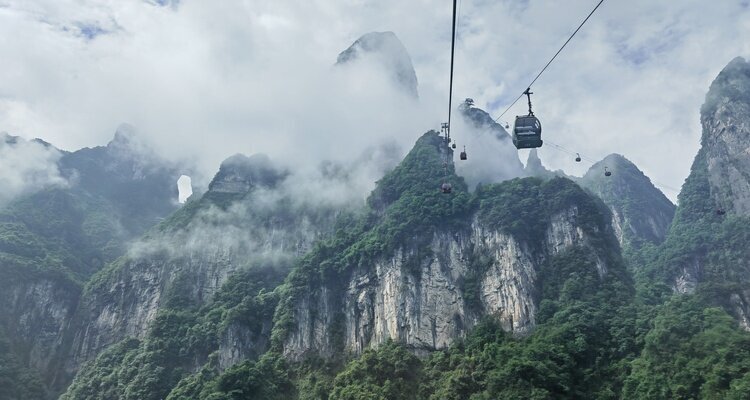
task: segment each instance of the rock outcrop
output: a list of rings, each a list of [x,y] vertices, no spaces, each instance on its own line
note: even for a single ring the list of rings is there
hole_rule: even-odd
[[[701,111],[701,123],[703,127],[702,145],[705,149],[705,158],[712,197],[718,208],[741,215],[750,215],[750,63],[739,57],[730,62],[722,71],[712,84]]]

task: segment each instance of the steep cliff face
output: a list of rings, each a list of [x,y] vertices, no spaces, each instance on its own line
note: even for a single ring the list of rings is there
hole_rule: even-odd
[[[741,215],[750,215],[750,118],[750,63],[739,57],[728,64],[712,84],[701,111],[701,121],[703,128],[702,145],[705,149],[705,160],[712,197],[717,207]]]
[[[57,366],[55,358],[55,350],[59,348],[66,328],[77,306],[80,289],[76,284],[62,277],[49,276],[29,281],[14,281],[15,284],[0,286],[5,310],[0,320],[10,338],[15,350],[23,364],[45,375],[52,373]]]
[[[674,222],[662,250],[661,261],[656,263],[656,273],[677,293],[695,293],[706,298],[706,303],[722,306],[734,315],[742,326],[748,329],[747,317],[750,313],[747,290],[750,285],[750,254],[747,248],[750,232],[747,228],[749,206],[748,177],[750,173],[750,117],[750,64],[740,57],[728,64],[712,84],[701,111],[701,120],[703,128],[702,144],[681,192]]]
[[[34,165],[34,169],[20,168],[18,172],[28,184],[22,187],[14,186],[14,196],[6,203],[3,196],[0,214],[0,321],[17,359],[41,373],[47,384],[53,383],[63,360],[63,353],[68,341],[67,332],[79,303],[82,283],[106,264],[122,254],[127,243],[177,208],[175,182],[179,175],[178,167],[160,158],[144,147],[137,145],[137,137],[125,127],[121,127],[107,146],[65,153],[40,140],[28,141],[6,135],[3,141],[4,163],[21,158]]]
[[[343,351],[357,353],[391,339],[404,343],[416,350],[431,350],[445,348],[458,338],[464,337],[481,318],[491,316],[507,331],[522,335],[534,330],[541,301],[545,297],[539,272],[573,249],[584,249],[601,280],[607,280],[613,267],[621,277],[622,266],[617,259],[617,246],[603,207],[569,180],[560,179],[544,182],[534,179],[514,180],[501,184],[481,187],[473,198],[456,184],[453,195],[440,194],[436,187],[429,190],[429,182],[439,182],[441,177],[427,175],[410,183],[417,190],[400,192],[382,212],[380,219],[364,229],[358,239],[334,250],[323,247],[314,252],[290,278],[287,298],[283,300],[277,319],[279,344],[289,358],[300,359],[312,353],[332,357]],[[383,179],[374,193],[387,192],[386,186],[414,178],[416,174],[432,170],[430,163],[439,163],[443,142],[434,132],[424,135],[401,165]],[[339,247],[344,239],[330,245]]]
[[[202,198],[189,203],[154,229],[122,258],[93,279],[87,286],[78,315],[78,326],[74,336],[67,368],[72,373],[85,361],[93,358],[106,347],[127,337],[144,339],[160,310],[175,307],[174,297],[185,306],[198,307],[210,301],[231,276],[253,265],[288,264],[306,252],[315,240],[332,229],[334,217],[340,212],[333,209],[297,203],[286,194],[282,182],[287,174],[282,170],[275,168],[265,156],[248,157],[237,155],[226,160]],[[258,351],[257,344],[239,329],[229,328],[224,334],[221,363],[231,363],[245,353]]]
[[[582,186],[590,190],[602,199],[612,212],[612,222],[621,245],[638,248],[645,243],[658,244],[664,241],[674,216],[675,207],[664,194],[651,183],[650,179],[643,174],[634,164],[619,154],[611,154],[592,166],[580,181]],[[604,166],[613,174],[608,177],[604,175]]]
[[[417,250],[399,250],[391,257],[378,261],[371,266],[355,268],[347,281],[343,299],[339,299],[336,289],[323,285],[297,301],[295,309],[297,328],[292,331],[284,345],[284,354],[297,360],[311,352],[331,357],[341,350],[337,345],[343,345],[343,350],[358,354],[367,348],[381,344],[390,339],[404,343],[417,350],[430,350],[446,348],[454,341],[465,336],[482,317],[491,316],[499,321],[504,330],[520,334],[533,332],[540,297],[538,275],[541,264],[575,246],[586,247],[596,254],[596,250],[587,244],[589,238],[577,222],[578,209],[573,207],[552,217],[543,240],[544,253],[532,252],[527,244],[506,233],[484,227],[479,221],[472,225],[470,232],[455,234],[444,232],[435,235],[427,250],[431,256],[421,260],[416,270],[409,262],[420,257]],[[467,300],[464,293],[466,280],[478,278],[479,302],[477,308]],[[476,267],[469,260],[485,256],[490,260],[483,274],[475,278],[470,276]],[[607,266],[602,257],[597,257],[596,265],[602,276],[606,276]],[[342,344],[331,340],[337,334],[343,334]]]

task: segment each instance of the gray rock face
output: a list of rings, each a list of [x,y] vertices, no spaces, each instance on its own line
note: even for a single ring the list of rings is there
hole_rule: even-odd
[[[336,65],[344,65],[352,63],[358,60],[367,59],[379,63],[392,77],[395,83],[416,99],[418,97],[417,78],[409,53],[398,38],[393,32],[370,32],[360,37],[348,48],[339,54]]]
[[[702,110],[701,121],[703,128],[702,144],[706,150],[706,160],[708,167],[708,177],[711,189],[711,194],[719,208],[741,215],[750,215],[750,63],[739,57],[728,64],[712,84]]]
[[[42,279],[34,281],[20,283],[0,290],[0,301],[4,304],[3,323],[9,331],[11,338],[19,338],[14,344],[24,349],[23,353],[29,366],[45,373],[51,373],[57,366],[55,356],[55,352],[61,343],[64,331],[77,306],[79,290],[74,284],[58,279]]]
[[[744,234],[744,218],[750,217],[750,63],[739,57],[730,62],[719,74],[712,84],[701,109],[702,145],[694,161],[691,173],[683,187],[675,221],[675,249],[682,253],[677,257],[668,280],[676,293],[693,293],[704,284],[727,287],[714,300],[737,318],[739,325],[750,331],[750,304],[749,300],[750,270],[747,250],[744,243],[732,239]],[[704,236],[690,235],[696,232],[703,232]]]
[[[606,275],[608,269],[597,249],[590,244],[590,238],[578,224],[578,208],[573,206],[552,218],[540,247],[544,251],[532,252],[528,244],[510,235],[488,228],[475,218],[469,231],[457,233],[436,233],[432,239],[427,253],[432,255],[415,267],[412,260],[419,259],[416,249],[400,249],[391,257],[376,261],[371,268],[358,267],[345,282],[344,298],[337,298],[332,287],[325,284],[300,297],[294,307],[295,325],[283,345],[285,355],[293,359],[299,359],[312,352],[330,358],[340,345],[347,351],[357,353],[391,339],[397,340],[418,351],[444,348],[465,335],[483,316],[495,316],[505,329],[519,335],[527,334],[535,328],[539,294],[538,272],[544,262],[573,246],[581,246],[591,250],[601,276]],[[468,302],[463,288],[469,276],[471,257],[485,256],[492,261],[478,278],[479,304]]]
[[[144,338],[148,327],[155,317],[165,295],[185,271],[189,271],[192,279],[180,279],[180,288],[196,299],[209,299],[227,278],[238,266],[227,251],[217,251],[212,254],[191,254],[184,258],[146,257],[126,260],[115,273],[109,276],[106,282],[88,291],[82,301],[82,310],[79,321],[81,325],[76,329],[72,347],[73,349],[67,368],[73,372],[84,362],[94,357],[106,347],[127,337]]]
[[[712,84],[701,111],[702,135],[702,150],[707,169],[707,177],[710,190],[711,202],[717,210],[741,216],[750,216],[750,63],[740,57],[731,61],[720,73]],[[728,305],[743,328],[750,331],[750,312],[749,291],[745,280],[744,285],[729,294]],[[743,271],[746,278],[748,269],[746,261],[744,264],[721,266],[721,268]],[[700,272],[701,264],[695,268]],[[705,211],[711,213],[713,209]]]

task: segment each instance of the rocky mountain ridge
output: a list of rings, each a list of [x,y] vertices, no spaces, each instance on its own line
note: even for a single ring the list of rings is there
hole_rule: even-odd
[[[137,149],[137,139],[124,128],[108,146],[61,155],[60,172],[73,186],[48,188],[17,201],[0,213],[0,291],[5,309],[0,312],[0,361],[17,352],[23,364],[39,371],[53,390],[61,390],[76,376],[63,398],[231,398],[238,393],[255,398],[300,397],[319,392],[336,399],[388,385],[366,381],[371,371],[392,370],[389,358],[369,369],[348,371],[400,345],[426,361],[400,353],[419,374],[388,378],[420,386],[419,398],[464,398],[480,393],[486,398],[520,397],[531,393],[543,398],[641,398],[658,390],[660,398],[741,393],[748,339],[736,326],[750,330],[750,282],[745,175],[750,176],[746,138],[750,64],[739,58],[728,65],[712,86],[702,111],[703,143],[676,209],[640,170],[621,155],[610,155],[575,182],[545,169],[537,157],[527,163],[526,172],[533,177],[479,185],[472,191],[453,163],[454,152],[436,131],[426,132],[400,164],[381,179],[362,208],[304,202],[288,187],[295,173],[278,167],[268,157],[235,155],[223,162],[206,193],[196,197],[174,213],[176,170],[160,164],[152,153]],[[495,133],[498,143],[508,142],[507,133],[481,110],[471,107],[463,112],[468,121]],[[670,376],[672,358],[660,352],[662,347],[688,361]],[[147,231],[125,254],[126,240]],[[447,181],[454,191],[448,196],[437,189]],[[602,164],[613,170],[612,178],[602,176]],[[730,342],[729,352],[716,347]],[[135,219],[124,218],[142,208]]]

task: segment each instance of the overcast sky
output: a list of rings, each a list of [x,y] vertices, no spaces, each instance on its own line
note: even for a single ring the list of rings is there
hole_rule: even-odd
[[[173,156],[198,156],[203,168],[214,171],[222,159],[234,153],[266,152],[277,157],[311,161],[352,155],[385,139],[407,147],[422,133],[446,120],[451,4],[449,0],[166,1],[0,0],[0,130],[28,138],[40,137],[67,151],[107,143],[120,123],[132,123],[158,147]],[[535,111],[544,124],[544,139],[597,160],[612,152],[624,154],[643,170],[673,199],[687,174],[700,138],[699,109],[712,78],[735,56],[750,56],[750,0],[607,0],[558,59],[533,87]],[[496,116],[515,98],[597,2],[593,0],[541,1],[461,0],[454,97],[473,97],[477,105]],[[361,35],[371,31],[394,31],[411,55],[419,82],[420,103],[391,94],[375,71],[360,71],[350,76],[329,73],[337,55]],[[588,167],[551,146],[544,146],[539,153],[546,166],[579,175]],[[510,121],[525,110],[521,102],[502,119]],[[452,133],[460,141],[461,131]]]

